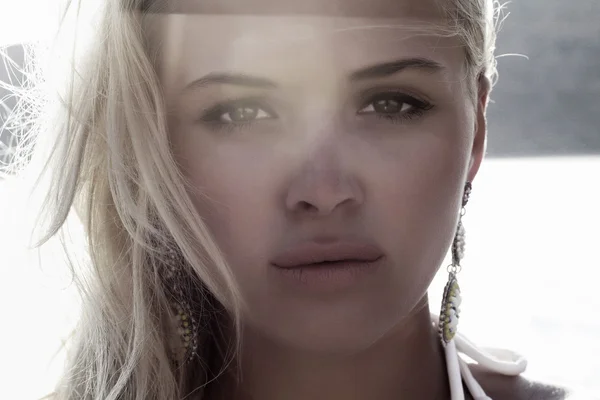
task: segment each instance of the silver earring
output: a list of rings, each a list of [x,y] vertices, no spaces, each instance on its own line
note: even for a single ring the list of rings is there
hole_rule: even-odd
[[[448,281],[444,289],[438,327],[441,341],[444,346],[452,340],[456,334],[460,313],[460,307],[462,299],[457,279],[457,275],[462,268],[460,263],[464,255],[465,247],[465,231],[462,222],[462,218],[465,214],[466,210],[465,208],[469,200],[472,188],[472,184],[468,181],[465,185],[460,215],[456,231],[452,245],[452,263],[448,268]]]

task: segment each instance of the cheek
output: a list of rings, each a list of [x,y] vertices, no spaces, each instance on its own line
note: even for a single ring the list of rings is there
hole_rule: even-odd
[[[236,145],[230,145],[225,142],[213,143],[204,135],[189,136],[177,145],[177,157],[184,173],[191,183],[190,193],[198,210],[232,268],[247,270],[247,266],[256,266],[265,265],[267,252],[269,228],[275,224],[273,209],[276,205],[273,193],[277,178],[273,173],[279,169],[271,163],[265,164],[266,155],[261,155],[259,148],[255,151]]]
[[[388,207],[396,210],[395,215],[414,218],[427,216],[414,212],[421,210],[435,211],[436,209],[454,207],[457,188],[462,185],[469,160],[468,143],[466,139],[469,135],[463,130],[450,126],[443,130],[439,130],[425,138],[417,139],[414,145],[405,144],[405,148],[399,150],[403,155],[390,158],[383,158],[381,167],[387,169],[387,174],[383,170],[375,172],[378,178],[372,179],[377,187],[372,190],[373,194]]]
[[[443,260],[454,233],[458,215],[459,203],[470,158],[470,143],[473,134],[468,130],[470,117],[465,115],[464,119],[456,118],[436,118],[427,129],[415,134],[414,138],[399,141],[396,147],[389,146],[390,152],[379,158],[373,158],[369,172],[370,190],[372,204],[368,211],[373,214],[368,218],[373,221],[386,248],[391,250],[398,262],[411,268],[397,268],[398,273],[409,273],[417,275],[410,277],[414,282],[420,280],[425,284],[435,273],[437,268]]]

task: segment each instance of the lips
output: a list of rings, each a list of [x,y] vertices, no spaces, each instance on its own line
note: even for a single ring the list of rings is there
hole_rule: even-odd
[[[383,252],[377,247],[371,244],[360,242],[340,242],[324,244],[315,242],[306,242],[289,248],[280,253],[270,261],[275,267],[290,269],[294,268],[327,267],[345,266],[355,264],[364,264],[377,261],[383,257]]]

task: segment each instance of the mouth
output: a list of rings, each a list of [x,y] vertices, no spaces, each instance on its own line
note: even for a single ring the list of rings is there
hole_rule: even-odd
[[[301,269],[309,271],[311,270],[328,269],[342,269],[351,268],[366,267],[371,264],[375,263],[381,259],[381,257],[373,260],[342,259],[331,261],[325,261],[307,264],[302,264],[291,267],[280,267],[278,268],[293,269]]]
[[[283,278],[285,282],[290,282],[303,290],[310,288],[310,292],[329,293],[338,293],[342,290],[354,288],[361,282],[368,282],[383,263],[384,253],[376,246],[367,242],[344,241],[337,241],[332,243],[325,244],[317,242],[310,242],[302,243],[284,250],[271,260],[272,267],[280,273],[276,275]]]
[[[360,266],[362,267],[380,260],[383,256],[383,252],[377,247],[371,244],[360,242],[343,242],[340,241],[328,244],[323,244],[315,242],[309,242],[300,244],[287,249],[276,256],[271,262],[273,266],[285,269],[293,269],[297,268],[308,269],[335,268],[344,268]]]

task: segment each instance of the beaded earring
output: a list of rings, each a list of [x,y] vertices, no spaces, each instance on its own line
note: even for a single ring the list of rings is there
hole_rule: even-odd
[[[438,327],[441,341],[445,347],[455,336],[460,315],[461,295],[456,275],[460,272],[461,268],[460,263],[464,255],[465,247],[465,231],[462,222],[462,218],[465,214],[466,210],[465,208],[469,200],[472,188],[472,184],[468,181],[465,185],[462,202],[462,206],[456,231],[452,246],[452,263],[448,268],[448,281],[444,289]]]
[[[167,251],[167,259],[164,266],[165,267],[163,277],[166,288],[169,293],[171,298],[171,307],[176,313],[172,321],[172,327],[178,335],[171,340],[172,352],[172,358],[175,364],[179,366],[181,359],[186,364],[192,361],[197,354],[198,342],[198,332],[199,330],[198,321],[188,300],[188,295],[184,289],[184,278],[182,270],[184,259],[175,249],[169,247]]]

